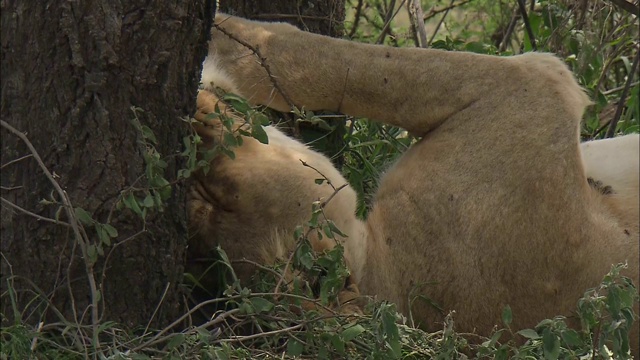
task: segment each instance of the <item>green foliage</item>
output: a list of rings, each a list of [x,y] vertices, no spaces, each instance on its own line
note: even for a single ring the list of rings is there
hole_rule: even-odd
[[[348,129],[344,139],[347,145],[344,151],[344,165],[342,171],[346,179],[358,194],[359,202],[356,215],[365,218],[369,206],[373,200],[372,197],[377,188],[378,182],[385,170],[414,142],[414,138],[403,129],[362,119],[353,119],[348,125]]]
[[[91,358],[97,355],[107,359],[251,359],[264,358],[363,359],[592,359],[628,359],[628,332],[634,325],[632,307],[638,300],[637,292],[628,279],[619,274],[624,265],[616,265],[597,288],[588,290],[578,302],[577,313],[582,323],[581,328],[571,328],[561,316],[541,321],[534,329],[525,329],[513,334],[509,328],[513,315],[508,307],[502,312],[505,328],[497,330],[478,345],[470,345],[465,336],[469,336],[474,342],[478,340],[476,335],[456,333],[453,314],[446,317],[442,331],[430,333],[405,325],[403,316],[397,313],[394,304],[383,302],[371,302],[363,314],[341,315],[317,303],[313,298],[291,292],[254,292],[236,282],[229,285],[223,296],[207,302],[226,304],[226,310],[215,312],[205,324],[188,326],[180,332],[173,332],[171,327],[160,330],[132,330],[110,322],[102,323],[98,329],[99,335],[109,340],[94,348],[78,348],[82,343],[78,332],[64,322],[48,324],[44,327],[32,328],[20,323],[2,327],[0,331],[0,359],[22,359],[37,358],[78,359]],[[184,315],[184,321],[201,309],[200,304]],[[305,311],[300,304],[304,301],[318,306]],[[527,341],[519,346],[512,337]],[[229,261],[221,249],[221,261]],[[280,278],[285,275],[281,269],[276,272]],[[321,266],[314,261],[313,266]]]

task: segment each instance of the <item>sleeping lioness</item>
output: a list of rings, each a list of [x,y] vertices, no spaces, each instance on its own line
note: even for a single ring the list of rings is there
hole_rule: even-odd
[[[285,135],[274,127],[267,127],[268,145],[248,137],[236,151],[236,160],[221,156],[212,161],[209,173],[199,175],[191,190],[189,205],[193,235],[189,251],[198,255],[220,244],[232,258],[268,263],[287,256],[295,244],[290,232],[308,219],[311,202],[333,196],[323,212],[347,237],[340,237],[352,280],[364,294],[395,302],[401,312],[409,313],[410,294],[424,295],[442,309],[420,301],[411,302],[411,313],[427,330],[439,330],[445,314],[454,309],[457,331],[489,335],[494,326],[501,323],[501,310],[509,304],[513,312],[512,330],[535,326],[540,320],[562,314],[570,318],[578,300],[586,289],[597,285],[614,263],[629,263],[625,274],[638,284],[639,270],[638,134],[579,145],[579,122],[589,100],[565,65],[553,55],[538,53],[501,57],[426,49],[395,48],[363,44],[306,33],[286,24],[256,22],[218,14],[203,72],[204,91],[199,96],[200,133],[215,143],[223,127],[203,115],[213,111],[218,98],[210,91],[217,87],[242,95],[254,104],[265,105],[284,112],[294,106],[311,110],[330,110],[398,126],[421,138],[382,177],[367,221],[356,219],[356,193],[348,186],[336,193],[327,183],[315,184],[319,171],[336,187],[347,182],[326,157]],[[317,252],[335,246],[331,241],[311,239]],[[631,348],[638,355],[638,329],[635,325]],[[611,189],[607,193],[589,183],[588,177]],[[247,278],[249,270],[238,267],[238,276]]]

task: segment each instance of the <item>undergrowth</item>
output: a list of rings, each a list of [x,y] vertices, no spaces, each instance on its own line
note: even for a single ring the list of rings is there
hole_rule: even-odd
[[[253,292],[237,282],[230,284],[222,297],[198,304],[165,329],[129,329],[111,322],[102,323],[96,335],[102,340],[99,347],[91,346],[90,328],[76,325],[64,319],[34,328],[18,320],[10,326],[3,326],[0,333],[0,359],[82,359],[86,358],[119,359],[290,359],[298,358],[319,359],[591,359],[628,359],[628,333],[634,322],[633,305],[638,299],[637,291],[628,278],[619,275],[623,265],[616,265],[598,287],[587,290],[582,298],[577,300],[577,312],[582,324],[579,328],[569,327],[563,317],[543,320],[534,328],[512,332],[509,326],[514,318],[508,307],[503,310],[502,328],[497,329],[490,338],[480,339],[474,334],[460,334],[455,331],[455,313],[448,314],[440,332],[428,333],[407,325],[407,319],[397,312],[394,304],[371,300],[362,314],[339,315],[314,298],[292,292]],[[201,324],[188,326],[180,331],[178,325],[188,324],[200,311],[216,303],[219,310],[206,314],[207,320]],[[324,268],[322,259],[335,255],[330,252],[314,257],[311,267]],[[318,304],[314,309],[304,309],[303,302]],[[231,267],[221,249],[222,265]],[[12,287],[2,300],[12,301]],[[282,272],[274,268],[267,273],[282,276]],[[14,308],[17,314],[22,310]]]

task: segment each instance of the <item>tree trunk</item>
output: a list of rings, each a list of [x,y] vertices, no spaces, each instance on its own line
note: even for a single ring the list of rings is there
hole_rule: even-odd
[[[345,4],[344,0],[310,0],[306,1],[290,0],[275,0],[271,1],[257,0],[220,0],[220,11],[231,14],[251,19],[266,21],[274,21],[287,22],[303,30],[330,36],[335,37],[341,37],[343,34],[343,23],[345,16]]]
[[[153,130],[157,139],[156,151],[167,157],[165,175],[171,183],[183,161],[176,155],[189,128],[179,119],[194,112],[196,93],[214,6],[210,0],[168,3],[161,2],[97,0],[50,2],[2,1],[1,109],[2,165],[1,259],[2,323],[20,318],[30,323],[60,321],[61,316],[74,323],[90,323],[108,319],[132,326],[146,325],[153,318],[152,326],[160,326],[175,318],[180,308],[178,286],[182,280],[187,232],[185,221],[183,185],[177,184],[169,196],[159,179],[145,176],[144,154],[149,154],[151,141],[134,124],[132,107],[137,107],[139,123]],[[166,212],[149,209],[145,219],[122,205],[122,194],[131,194],[143,200],[153,184],[165,196]],[[24,133],[52,176],[47,178],[34,153],[11,129]],[[72,207],[86,210],[92,221],[80,210],[67,211],[63,197],[54,186],[55,181],[65,193]],[[82,224],[80,228],[56,224],[43,218],[56,219],[67,224]],[[17,306],[12,308],[13,290]],[[114,227],[95,225],[93,221]]]

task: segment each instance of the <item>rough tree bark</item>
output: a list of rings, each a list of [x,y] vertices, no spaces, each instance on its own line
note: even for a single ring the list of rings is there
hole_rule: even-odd
[[[144,325],[154,316],[152,326],[163,326],[180,311],[178,286],[182,279],[187,232],[185,222],[183,185],[178,184],[165,204],[172,210],[148,215],[144,233],[142,219],[127,209],[112,211],[122,190],[132,186],[145,188],[143,155],[147,150],[140,142],[141,135],[132,124],[132,106],[144,109],[140,121],[154,131],[158,140],[157,151],[169,156],[165,173],[168,180],[173,180],[181,161],[177,155],[188,128],[179,119],[194,112],[197,86],[215,3],[209,0],[165,2],[95,0],[50,2],[2,0],[1,117],[4,122],[26,135],[61,188],[65,190],[72,205],[87,210],[95,220],[113,225],[119,233],[95,265],[96,286],[103,289],[99,310],[103,320],[114,320],[131,326]],[[60,321],[54,306],[68,321],[91,322],[91,293],[81,249],[71,228],[37,219],[34,215],[54,219],[60,206],[46,201],[63,201],[24,142],[4,126],[0,130],[2,141],[1,281],[3,325],[19,316],[31,323],[42,321]],[[15,288],[19,315],[12,310],[8,286]],[[95,228],[84,225],[90,244],[98,241]],[[71,222],[63,209],[60,213],[60,221]]]
[[[276,21],[287,22],[303,30],[330,36],[335,37],[341,37],[343,34],[343,23],[345,16],[345,4],[344,0],[310,0],[306,1],[290,0],[275,0],[271,1],[255,0],[220,0],[220,11],[231,14],[247,18],[265,21]]]

